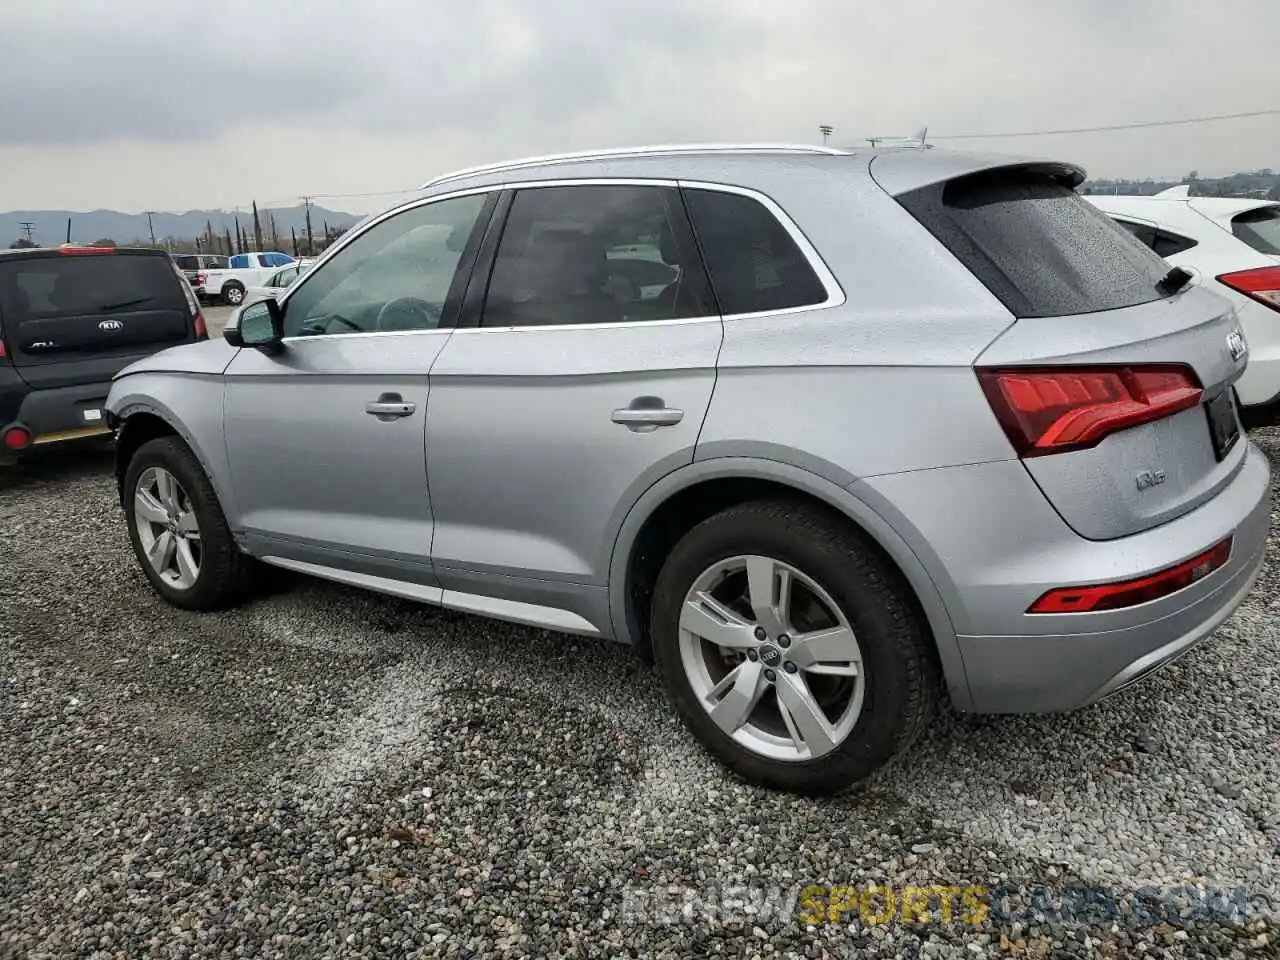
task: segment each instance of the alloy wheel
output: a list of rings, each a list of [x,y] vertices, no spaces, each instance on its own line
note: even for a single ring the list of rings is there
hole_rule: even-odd
[[[697,700],[721,730],[741,746],[772,760],[803,762],[827,755],[847,739],[860,717],[865,693],[865,676],[861,650],[851,624],[838,605],[816,581],[795,567],[768,556],[744,555],[720,561],[703,571],[688,590],[679,614],[679,640],[682,665]]]
[[[135,526],[144,557],[158,576],[169,586],[181,590],[191,589],[198,579],[203,555],[202,538],[193,505],[185,490],[174,476],[163,467],[156,466],[146,469],[139,478],[134,493]]]

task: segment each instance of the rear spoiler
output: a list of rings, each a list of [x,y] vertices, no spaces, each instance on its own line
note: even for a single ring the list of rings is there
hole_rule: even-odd
[[[898,150],[877,154],[869,164],[869,171],[874,180],[888,193],[895,196],[920,188],[976,174],[990,174],[994,176],[1017,173],[1038,175],[1073,189],[1085,181],[1086,175],[1084,168],[1073,163],[1039,158],[1024,158],[996,155],[971,154],[937,150],[927,151],[917,150]]]

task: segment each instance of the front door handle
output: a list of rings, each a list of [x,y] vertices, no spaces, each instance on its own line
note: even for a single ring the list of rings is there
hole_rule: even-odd
[[[681,422],[685,413],[679,409],[665,407],[661,398],[641,397],[633,401],[629,407],[614,410],[611,418],[614,423],[626,426],[634,432],[650,432],[662,426],[672,426]]]
[[[409,416],[415,412],[417,406],[413,403],[404,401],[399,393],[384,393],[375,401],[366,402],[365,413],[374,416],[383,421],[389,421]]]

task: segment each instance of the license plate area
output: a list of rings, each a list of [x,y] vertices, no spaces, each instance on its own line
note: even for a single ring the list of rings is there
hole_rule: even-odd
[[[1210,435],[1216,459],[1220,462],[1228,455],[1240,438],[1241,428],[1234,401],[1233,390],[1224,389],[1204,403],[1209,427]]]

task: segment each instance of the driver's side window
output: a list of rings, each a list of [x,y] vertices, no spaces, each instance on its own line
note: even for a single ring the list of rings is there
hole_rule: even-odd
[[[437,201],[405,210],[373,226],[345,246],[320,268],[311,270],[284,303],[283,334],[287,337],[348,333],[432,329],[439,326],[462,253],[485,208],[488,195],[476,194]]]

